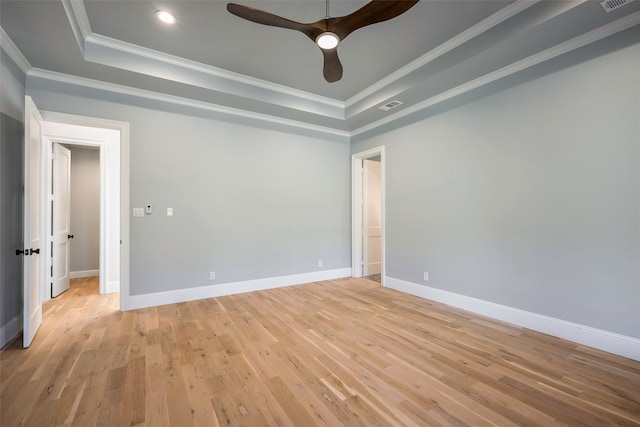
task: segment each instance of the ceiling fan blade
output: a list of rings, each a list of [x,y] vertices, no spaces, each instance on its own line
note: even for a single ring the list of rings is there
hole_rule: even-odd
[[[346,16],[329,19],[329,26],[330,30],[339,36],[341,41],[345,39],[350,33],[360,28],[394,18],[404,13],[416,4],[420,0],[401,0],[397,1],[383,0],[373,0],[358,10]]]
[[[227,3],[227,11],[239,17],[260,24],[299,31],[315,42],[318,36],[328,31],[336,34],[340,41],[345,39],[350,33],[360,28],[394,18],[404,13],[416,4],[420,0],[374,0],[349,15],[343,17],[327,18],[311,23],[302,23],[290,20],[268,12],[233,3]],[[324,58],[323,74],[327,82],[334,82],[340,80],[343,74],[343,68],[338,56],[336,48],[330,49],[321,48]]]
[[[336,47],[333,49],[319,49],[322,51],[324,58],[324,64],[323,73],[324,77],[327,82],[332,83],[341,79],[343,74],[343,68],[338,56]]]
[[[265,25],[300,31],[315,41],[315,39],[322,31],[321,29],[317,28],[312,24],[299,23],[268,12],[233,3],[229,3],[227,6],[227,10],[231,13],[241,18],[257,23]]]

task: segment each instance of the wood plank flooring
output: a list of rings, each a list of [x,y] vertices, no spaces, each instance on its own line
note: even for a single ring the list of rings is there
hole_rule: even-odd
[[[433,425],[566,426],[640,425],[640,363],[383,288],[369,279],[344,279],[171,305],[122,313],[118,311],[118,295],[97,295],[97,279],[75,279],[69,291],[44,305],[44,322],[31,347],[24,351],[16,341],[0,353],[0,423],[3,427],[68,425],[81,426],[429,426]]]

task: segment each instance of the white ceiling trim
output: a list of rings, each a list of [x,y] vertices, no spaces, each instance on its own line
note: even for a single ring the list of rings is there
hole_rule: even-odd
[[[66,13],[76,40],[83,55],[85,51],[85,40],[92,32],[84,4],[83,0],[61,0]]]
[[[414,71],[426,65],[441,56],[498,25],[503,22],[522,12],[540,1],[538,0],[518,0],[450,39],[415,60],[392,73],[345,101],[345,107],[348,108],[369,96],[371,96]],[[348,114],[348,118],[354,114]]]
[[[640,24],[640,12],[636,12],[595,29],[562,43],[468,82],[372,123],[356,129],[350,132],[288,119],[180,97],[136,88],[39,69],[31,68],[27,74],[30,78],[36,78],[105,91],[209,111],[256,121],[309,131],[321,135],[348,140],[352,137],[371,131],[442,102],[564,54]],[[0,27],[2,47],[11,55],[5,46],[10,44],[28,65],[26,60]]]
[[[379,91],[439,57],[536,4],[540,0],[518,0],[470,28],[352,97],[345,102],[244,75],[122,41],[92,32],[83,0],[62,0],[69,21],[85,60],[145,73],[159,77],[209,89],[332,118],[343,120],[356,114],[355,110],[347,116],[347,108]]]
[[[25,74],[33,67],[0,25],[0,46],[18,66]]]
[[[343,102],[301,91],[284,86],[207,65],[94,33],[85,38],[85,60],[158,77],[243,97],[319,115],[343,120],[345,110]]]
[[[62,0],[63,4],[73,31],[85,60],[112,66],[118,66],[132,71],[150,74],[149,69],[160,75],[156,76],[240,96],[328,117],[345,120],[345,104],[341,101],[226,70],[112,38],[92,32],[83,0]]]
[[[41,69],[33,68],[27,73],[29,78],[39,79],[63,83],[75,86],[110,92],[124,95],[193,108],[251,120],[271,124],[275,124],[291,128],[303,130],[326,136],[335,137],[348,141],[349,132],[331,128],[283,118],[205,102],[121,85]]]
[[[640,24],[640,12],[636,12],[625,17],[609,23],[562,43],[480,77],[458,86],[384,118],[354,130],[350,133],[352,137],[375,129],[422,110],[508,76],[569,52]]]

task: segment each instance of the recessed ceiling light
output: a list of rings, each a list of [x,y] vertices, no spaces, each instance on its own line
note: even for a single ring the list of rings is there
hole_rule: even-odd
[[[176,20],[175,16],[170,13],[166,11],[158,10],[156,13],[157,18],[163,22],[169,24],[173,24],[177,21]]]

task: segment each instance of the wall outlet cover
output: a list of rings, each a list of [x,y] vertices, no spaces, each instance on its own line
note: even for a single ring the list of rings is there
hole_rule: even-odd
[[[133,217],[143,217],[145,216],[144,212],[144,208],[133,208]]]

